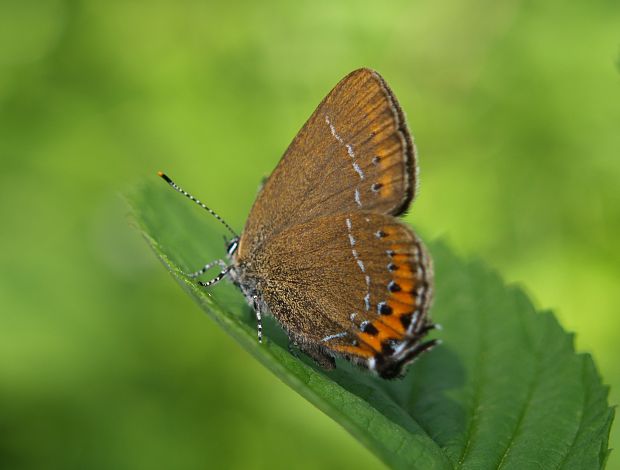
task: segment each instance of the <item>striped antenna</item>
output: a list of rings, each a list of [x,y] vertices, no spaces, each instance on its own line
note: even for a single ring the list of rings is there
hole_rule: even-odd
[[[220,222],[236,237],[238,236],[232,228],[215,212],[193,196],[184,190],[175,183],[163,172],[159,171],[157,175],[163,179],[173,188],[177,191],[196,203],[206,210]]]

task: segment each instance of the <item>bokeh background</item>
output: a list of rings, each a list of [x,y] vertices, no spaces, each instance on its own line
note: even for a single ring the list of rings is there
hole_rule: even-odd
[[[261,178],[269,173],[294,135],[328,90],[345,74],[360,66],[371,66],[385,75],[407,113],[420,153],[422,185],[409,218],[426,237],[445,237],[461,254],[483,257],[509,280],[522,283],[540,308],[553,308],[566,329],[576,332],[577,349],[593,353],[605,382],[611,385],[610,403],[620,402],[620,288],[620,71],[620,3],[612,1],[516,0],[341,2],[322,0],[254,2],[156,1],[0,0],[0,467],[5,468],[131,469],[258,468],[381,468],[379,461],[340,428],[272,376],[212,323],[172,280],[128,223],[120,194],[163,168],[241,229]],[[620,433],[616,424],[610,445],[620,449]],[[610,457],[609,468],[620,468],[618,451]]]

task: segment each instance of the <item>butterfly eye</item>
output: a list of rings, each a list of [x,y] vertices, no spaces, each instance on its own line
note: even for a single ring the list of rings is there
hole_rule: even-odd
[[[232,256],[237,249],[238,248],[239,238],[235,236],[229,243],[226,250],[228,255]]]

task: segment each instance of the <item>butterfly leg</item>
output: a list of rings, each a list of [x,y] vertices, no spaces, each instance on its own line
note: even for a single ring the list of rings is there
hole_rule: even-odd
[[[198,284],[204,287],[208,287],[217,283],[227,275],[231,268],[231,266],[226,266],[216,277],[206,282],[200,281],[198,281]]]
[[[262,343],[262,317],[258,300],[258,298],[255,294],[253,297],[253,308],[255,312],[256,316],[257,324],[257,334],[259,343]]]
[[[215,266],[219,266],[223,269],[227,267],[225,261],[221,260],[216,260],[206,264],[204,267],[197,271],[192,273],[185,273],[185,275],[191,278],[194,278],[202,275],[208,271],[210,269]]]

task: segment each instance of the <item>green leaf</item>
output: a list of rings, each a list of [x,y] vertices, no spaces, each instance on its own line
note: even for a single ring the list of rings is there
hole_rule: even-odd
[[[207,291],[183,275],[183,271],[195,270],[207,261],[223,257],[224,247],[213,235],[222,232],[204,224],[211,218],[162,185],[148,184],[129,197],[135,222],[156,254],[181,285],[218,324],[278,377],[342,425],[389,466],[394,468],[445,469],[602,468],[608,453],[607,441],[613,414],[607,403],[607,388],[603,386],[590,355],[575,353],[572,336],[564,332],[552,314],[536,312],[530,301],[519,288],[505,285],[499,276],[477,261],[465,261],[458,257],[442,242],[429,243],[429,247],[435,261],[436,295],[431,317],[444,328],[436,334],[443,340],[443,344],[417,361],[403,380],[384,381],[339,360],[335,371],[324,372],[304,356],[297,357],[288,352],[286,336],[273,320],[265,322],[265,343],[257,343],[255,322],[249,308],[233,286],[222,283]]]

